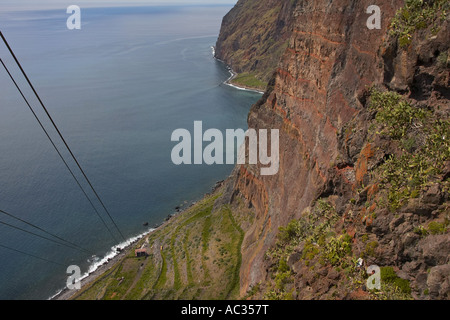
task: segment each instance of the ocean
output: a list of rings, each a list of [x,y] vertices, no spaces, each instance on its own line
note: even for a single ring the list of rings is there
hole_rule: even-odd
[[[174,129],[183,128],[193,132],[194,121],[203,121],[203,129],[246,129],[249,109],[262,95],[224,85],[230,74],[226,66],[214,59],[212,51],[218,35],[222,18],[232,6],[161,6],[157,7],[81,8],[81,30],[68,30],[66,8],[52,10],[0,12],[0,28],[66,140],[125,238],[130,239],[148,231],[153,226],[159,224],[180,205],[186,206],[199,199],[213,187],[216,181],[227,178],[234,165],[173,165],[170,152],[177,143],[170,140]],[[99,203],[94,198],[26,83],[4,44],[0,44],[0,55],[85,189],[114,236],[110,234],[80,190],[4,70],[0,70],[0,209],[36,225],[89,251],[75,250],[0,223],[0,244],[34,256],[0,247],[0,299],[47,299],[64,287],[68,276],[66,268],[70,265],[79,265],[83,274],[113,251],[113,247],[123,241]],[[40,231],[0,213],[0,221],[51,238]]]

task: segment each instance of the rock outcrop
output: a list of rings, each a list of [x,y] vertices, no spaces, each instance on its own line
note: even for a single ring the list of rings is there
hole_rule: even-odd
[[[237,5],[225,18],[217,45],[218,56],[237,70],[254,70],[263,60],[260,55],[265,49],[264,44],[272,38],[283,51],[264,96],[252,108],[248,117],[249,128],[259,129],[280,129],[280,170],[275,176],[260,176],[259,165],[242,165],[237,167],[228,181],[227,201],[232,205],[240,198],[255,212],[255,222],[247,227],[242,247],[241,297],[257,286],[260,294],[253,292],[254,297],[265,297],[270,287],[260,288],[261,284],[275,281],[281,273],[273,264],[281,260],[267,257],[267,253],[277,245],[279,229],[294,219],[302,219],[306,212],[315,212],[317,199],[325,199],[333,206],[338,218],[330,228],[333,233],[344,233],[351,238],[351,257],[363,257],[371,263],[394,268],[399,279],[408,281],[414,298],[449,298],[448,271],[449,255],[448,210],[448,154],[443,155],[447,161],[428,182],[433,183],[411,193],[409,201],[402,199],[394,209],[381,201],[393,201],[388,189],[378,183],[377,169],[391,156],[401,157],[404,151],[396,140],[373,132],[376,110],[370,109],[371,89],[375,87],[382,92],[392,91],[415,108],[431,110],[434,118],[448,122],[449,96],[449,19],[442,7],[442,1],[429,1],[425,4],[434,8],[434,16],[410,35],[406,44],[400,34],[388,30],[397,12],[405,4],[399,0],[382,0],[377,3],[381,10],[381,29],[369,29],[366,24],[370,15],[365,10],[374,3],[370,1],[262,1],[240,0]],[[343,267],[335,268],[324,255],[325,250],[318,248],[313,256],[325,258],[314,269],[299,258],[311,252],[310,243],[301,240],[287,259],[293,283],[282,287],[295,298],[371,298],[363,285],[357,286],[342,271]],[[257,10],[265,15],[276,8],[278,15],[268,23],[251,21]],[[439,232],[425,236],[419,232],[433,220],[442,227]],[[401,287],[402,280],[391,280]],[[281,44],[287,36],[287,48]],[[443,143],[448,143],[448,136],[443,136]],[[272,48],[267,55],[278,50]],[[317,263],[312,257],[308,262]]]
[[[262,90],[271,78],[280,58],[284,51],[292,31],[293,18],[292,13],[295,6],[295,1],[286,1],[272,0],[260,1],[256,0],[244,1],[240,0],[232,10],[224,17],[220,34],[216,46],[216,57],[229,65],[234,71],[243,76],[243,80],[239,84],[245,86],[249,81],[249,86],[254,86]]]

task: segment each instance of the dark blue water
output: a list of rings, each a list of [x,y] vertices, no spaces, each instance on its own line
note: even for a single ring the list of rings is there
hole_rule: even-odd
[[[170,141],[173,129],[185,128],[193,132],[194,120],[202,120],[204,129],[246,128],[246,117],[250,107],[261,95],[231,88],[222,84],[229,76],[227,69],[213,58],[211,47],[215,44],[222,18],[231,7],[159,7],[82,9],[82,30],[66,29],[66,10],[7,12],[0,13],[0,26],[49,111],[125,237],[129,238],[148,230],[142,224],[147,221],[150,226],[159,223],[181,203],[198,199],[218,181],[226,177],[233,170],[231,165],[203,165],[175,166],[171,160],[171,151],[176,143]],[[117,241],[110,235],[74,181],[3,69],[0,73],[0,209],[14,214],[92,251],[99,257],[103,257]],[[46,299],[65,285],[67,265],[78,264],[85,273],[91,263],[89,254],[64,247],[7,227],[0,224],[0,244],[63,264],[58,265],[0,248],[0,299]],[[9,67],[58,145],[62,146],[8,53],[4,45],[0,45],[0,56]],[[0,214],[0,220],[34,232],[32,228]],[[113,226],[100,206],[94,203],[113,231]],[[81,179],[73,163],[68,162]],[[62,153],[69,160],[67,152]]]

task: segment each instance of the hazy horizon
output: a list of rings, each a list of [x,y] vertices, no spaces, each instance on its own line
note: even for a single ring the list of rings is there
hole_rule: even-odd
[[[76,0],[78,1],[70,0],[45,0],[41,1],[37,4],[35,0],[4,0],[0,6],[0,12],[10,11],[31,10],[46,10],[62,8],[66,8],[71,5],[77,5],[82,8],[101,7],[116,7],[139,6],[170,6],[193,5],[232,5],[236,4],[237,0],[171,0],[167,1],[155,0],[135,0],[131,1],[117,0],[118,1],[110,0],[96,0],[92,1],[88,0]]]

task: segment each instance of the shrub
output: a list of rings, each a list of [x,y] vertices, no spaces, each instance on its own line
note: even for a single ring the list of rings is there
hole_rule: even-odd
[[[290,269],[285,259],[280,259],[279,262],[278,268],[278,272],[283,272],[281,273],[285,272],[290,271]]]
[[[367,234],[363,234],[361,237],[361,241],[364,243],[365,243],[369,240],[369,236]]]
[[[399,289],[404,293],[410,295],[411,291],[410,285],[408,280],[398,277],[392,267],[381,267],[380,270],[381,281],[395,286]]]
[[[280,290],[284,290],[284,286],[289,283],[292,283],[293,281],[290,271],[285,272],[277,273],[275,280],[276,289]]]
[[[449,6],[448,0],[430,0],[426,1],[420,0],[406,0],[404,7],[398,10],[390,25],[391,35],[398,36],[398,39],[400,47],[407,47],[411,42],[412,37],[416,30],[424,29],[433,24],[437,20],[444,20]],[[432,31],[436,32],[438,28],[435,24]],[[438,18],[438,12],[441,12],[441,16]]]
[[[244,300],[249,298],[255,295],[260,292],[261,288],[260,287],[260,282],[259,282],[256,284],[251,286],[244,298]]]
[[[341,259],[346,256],[351,254],[351,238],[347,233],[337,238],[333,238],[329,239],[325,246],[324,254],[327,261],[329,261],[332,265],[336,266],[341,264]]]
[[[279,240],[283,243],[287,243],[292,241],[292,240],[301,236],[302,232],[301,224],[299,220],[295,220],[290,221],[286,227],[280,227],[278,236]]]
[[[413,231],[415,233],[422,237],[424,237],[428,235],[428,231],[422,226],[417,226],[419,227],[415,227]]]
[[[376,121],[384,126],[383,133],[387,134],[394,139],[400,139],[404,137],[408,131],[409,128],[415,123],[420,122],[429,115],[429,111],[419,108],[411,106],[408,102],[402,100],[400,95],[394,92],[382,92],[372,89],[371,92],[371,108],[378,110],[376,117]]]
[[[442,234],[446,233],[447,229],[447,227],[445,223],[441,223],[434,221],[433,221],[428,224],[428,229],[429,233],[433,235]]]
[[[367,243],[364,250],[361,254],[361,256],[362,258],[373,257],[375,256],[375,250],[378,246],[378,242],[376,241],[372,241],[368,243]]]
[[[307,243],[304,248],[303,250],[302,257],[303,259],[308,261],[314,259],[315,256],[319,253],[319,249],[317,245],[311,243]]]
[[[394,92],[382,92],[372,88],[370,92],[370,107],[377,112],[375,119],[380,128],[377,134],[384,134],[390,137],[399,147],[401,154],[396,156],[390,155],[373,173],[379,177],[380,187],[387,188],[389,207],[394,212],[406,203],[409,199],[419,197],[421,191],[441,173],[445,163],[450,157],[450,121],[435,116],[433,112],[429,110],[413,106],[406,101],[402,99],[400,95]]]

